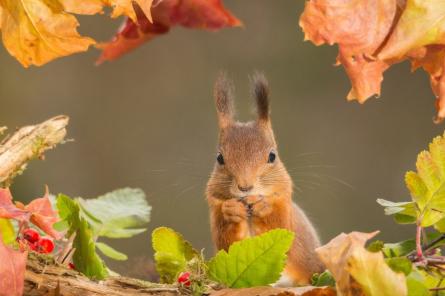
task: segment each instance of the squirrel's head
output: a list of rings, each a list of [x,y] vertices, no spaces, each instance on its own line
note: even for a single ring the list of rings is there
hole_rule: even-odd
[[[283,189],[290,190],[291,186],[290,178],[279,158],[275,139],[270,120],[269,90],[267,81],[263,74],[257,73],[251,78],[252,94],[255,100],[257,117],[255,120],[246,123],[234,121],[233,88],[232,84],[223,73],[215,83],[214,94],[220,132],[218,149],[215,161],[215,167],[207,188],[209,194],[216,195],[225,198],[235,197],[239,198],[250,195],[270,195]]]

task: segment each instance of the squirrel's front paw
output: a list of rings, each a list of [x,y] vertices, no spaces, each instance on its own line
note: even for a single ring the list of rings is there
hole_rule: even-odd
[[[247,212],[244,204],[239,201],[235,199],[229,199],[225,201],[224,201],[222,205],[222,213],[225,221],[236,223],[239,223],[247,218]]]
[[[247,202],[249,206],[250,211],[252,215],[257,217],[262,218],[271,214],[273,209],[271,205],[267,202],[265,197],[263,196],[250,196],[247,198]]]

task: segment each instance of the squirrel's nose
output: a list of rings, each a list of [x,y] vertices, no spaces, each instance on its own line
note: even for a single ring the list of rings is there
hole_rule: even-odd
[[[238,185],[238,189],[243,192],[247,192],[251,190],[252,190],[253,186],[242,186]]]

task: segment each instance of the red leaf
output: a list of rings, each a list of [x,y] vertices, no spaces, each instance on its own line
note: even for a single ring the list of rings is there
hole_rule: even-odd
[[[20,296],[23,294],[24,284],[24,277],[26,266],[27,252],[22,252],[16,251],[9,247],[4,244],[0,233],[0,287],[1,295],[16,296]]]
[[[15,219],[21,221],[30,221],[46,233],[56,239],[59,239],[64,235],[53,228],[53,224],[59,220],[57,212],[53,210],[48,195],[48,188],[46,188],[44,197],[35,199],[25,206],[18,201],[15,206],[12,202],[12,197],[9,189],[4,189],[0,188],[0,218]]]
[[[27,220],[28,220],[30,216],[28,212],[18,208],[12,203],[12,196],[9,189],[7,187],[6,189],[0,188],[0,218],[2,218],[11,219],[11,218],[22,221]]]
[[[228,27],[241,26],[241,22],[222,6],[222,0],[163,0],[159,4],[152,7],[152,11],[153,23],[150,22],[140,8],[135,3],[135,9],[137,17],[137,23],[127,18],[125,22],[111,41],[107,43],[99,44],[97,47],[103,50],[101,55],[97,61],[97,65],[107,61],[112,61],[159,35],[167,33],[171,27],[179,25],[188,28],[203,29],[213,31]]]
[[[46,233],[56,239],[60,239],[64,235],[53,228],[53,224],[59,221],[59,219],[56,211],[54,211],[51,205],[49,198],[48,187],[46,189],[44,197],[35,199],[28,204],[25,208],[31,214],[30,221]]]

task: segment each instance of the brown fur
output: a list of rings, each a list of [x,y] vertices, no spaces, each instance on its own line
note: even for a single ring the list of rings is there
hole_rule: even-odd
[[[292,200],[292,181],[283,164],[277,154],[277,147],[269,117],[268,89],[266,79],[261,75],[255,75],[253,82],[253,91],[257,104],[258,119],[247,123],[234,122],[232,103],[231,90],[224,89],[228,84],[226,77],[220,78],[215,85],[215,97],[220,129],[218,148],[224,159],[224,165],[216,164],[207,185],[206,193],[210,211],[210,217],[212,236],[216,248],[227,250],[232,243],[253,235],[257,235],[276,228],[284,228],[295,232],[295,239],[289,252],[286,268],[287,275],[291,277],[295,284],[308,284],[313,273],[323,271],[323,266],[314,251],[320,244],[316,232],[304,213]],[[269,155],[271,151],[277,155],[274,163],[268,163]],[[245,192],[241,191],[238,187],[252,187],[251,191]],[[251,208],[251,215],[248,214],[248,204]]]

